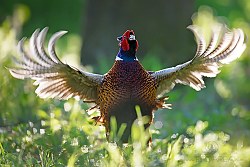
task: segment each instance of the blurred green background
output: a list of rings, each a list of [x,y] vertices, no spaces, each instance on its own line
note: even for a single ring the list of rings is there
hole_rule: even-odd
[[[170,98],[168,102],[173,104],[172,110],[160,110],[155,113],[155,123],[150,127],[153,134],[153,144],[150,151],[136,142],[130,147],[119,148],[114,144],[109,144],[105,142],[104,128],[95,125],[91,118],[96,112],[90,115],[84,111],[90,106],[74,100],[62,101],[47,99],[39,99],[34,92],[35,88],[30,80],[21,81],[13,78],[5,67],[11,67],[13,57],[18,58],[19,56],[16,52],[16,43],[24,36],[30,37],[36,28],[50,27],[48,36],[59,30],[66,30],[70,32],[58,42],[57,47],[58,54],[63,61],[77,67],[84,65],[85,70],[105,74],[112,65],[119,47],[115,37],[120,35],[127,29],[134,29],[140,44],[138,58],[147,70],[157,70],[179,64],[191,59],[195,52],[196,46],[193,35],[185,28],[193,23],[206,27],[211,20],[215,20],[227,24],[229,28],[242,28],[246,35],[250,37],[250,0],[196,0],[159,1],[155,2],[140,0],[136,1],[128,0],[115,1],[79,0],[70,1],[38,0],[34,1],[22,0],[1,0],[0,5],[0,145],[0,164],[8,166],[32,166],[36,165],[45,166],[72,166],[76,165],[87,166],[178,166],[209,166],[213,165],[246,166],[250,165],[250,59],[248,46],[241,58],[222,68],[222,72],[214,79],[206,78],[206,89],[198,92],[186,86],[179,85],[169,94]]]

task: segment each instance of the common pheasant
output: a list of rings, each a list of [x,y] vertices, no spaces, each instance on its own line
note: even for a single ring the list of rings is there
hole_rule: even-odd
[[[195,34],[197,45],[197,50],[195,56],[189,61],[171,68],[168,68],[153,72],[146,71],[135,56],[139,45],[133,30],[127,30],[122,36],[117,38],[120,47],[113,66],[106,74],[102,75],[87,72],[73,67],[60,61],[55,51],[55,44],[58,39],[66,33],[66,31],[61,31],[54,34],[50,39],[48,45],[48,55],[44,48],[44,42],[48,29],[47,27],[42,30],[37,29],[33,34],[30,40],[30,54],[27,54],[23,47],[24,37],[18,44],[18,50],[22,56],[22,60],[16,62],[17,67],[9,70],[13,77],[20,79],[30,78],[35,80],[34,85],[38,85],[36,92],[40,98],[50,98],[67,99],[73,97],[77,97],[84,101],[89,101],[95,103],[100,112],[100,116],[95,118],[95,120],[105,126],[107,139],[109,140],[110,128],[110,120],[113,115],[116,119],[118,127],[125,123],[126,128],[120,141],[124,143],[128,141],[130,137],[132,124],[137,118],[135,106],[139,105],[142,116],[147,116],[148,120],[144,126],[146,130],[153,122],[153,112],[159,108],[167,108],[170,106],[164,103],[165,98],[164,94],[170,91],[178,83],[189,86],[198,91],[205,87],[202,77],[214,77],[220,72],[218,69],[222,64],[227,64],[241,56],[246,47],[244,40],[244,35],[242,29],[233,29],[232,31],[222,26],[214,28],[211,35],[210,42],[206,44],[201,28],[194,25],[187,27]]]

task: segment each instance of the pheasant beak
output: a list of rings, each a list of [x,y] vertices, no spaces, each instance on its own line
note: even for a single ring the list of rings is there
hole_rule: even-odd
[[[117,41],[121,42],[122,38],[122,36],[118,36],[120,37],[117,37]]]

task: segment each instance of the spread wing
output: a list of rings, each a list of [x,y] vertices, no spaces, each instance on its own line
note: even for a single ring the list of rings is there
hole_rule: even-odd
[[[154,77],[158,84],[157,91],[158,96],[168,92],[178,83],[182,84],[187,85],[198,91],[205,87],[203,77],[214,77],[220,72],[218,68],[223,64],[227,64],[241,56],[247,45],[244,42],[244,32],[240,29],[234,29],[231,31],[223,26],[218,26],[213,29],[211,38],[207,46],[204,38],[200,28],[197,26],[192,25],[188,27],[194,34],[196,38],[197,48],[196,54],[193,59],[183,64],[177,65],[176,67],[168,68],[154,72],[150,75]]]
[[[61,31],[54,34],[50,39],[48,45],[48,50],[49,56],[46,52],[44,48],[44,42],[48,29],[49,28],[44,28],[41,32],[37,29],[33,34],[29,42],[30,46],[30,56],[25,52],[23,45],[25,38],[18,42],[18,50],[22,57],[22,61],[16,61],[17,68],[9,69],[12,76],[19,79],[31,78],[31,79],[35,80],[34,85],[38,85],[36,92],[40,98],[50,98],[67,99],[73,97],[78,97],[84,100],[96,101],[97,97],[98,89],[103,79],[103,75],[96,74],[85,72],[70,66],[61,62],[57,56],[55,50],[55,44],[57,40],[67,32],[65,31]]]

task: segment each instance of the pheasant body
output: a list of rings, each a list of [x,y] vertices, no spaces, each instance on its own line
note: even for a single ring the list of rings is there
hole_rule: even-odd
[[[145,126],[146,128],[151,124],[152,120],[152,112],[156,105],[156,82],[152,77],[142,66],[138,61],[126,62],[117,59],[113,66],[110,70],[104,77],[99,93],[98,102],[99,102],[102,120],[104,120],[104,124],[108,133],[110,129],[109,124],[111,115],[112,117],[113,115],[116,119],[118,127],[120,127],[122,123],[126,123],[126,129],[122,138],[123,142],[127,142],[129,136],[131,125],[132,127],[133,122],[137,117],[135,109],[136,105],[140,106],[142,116],[149,116],[149,122]]]
[[[42,98],[50,98],[67,99],[73,97],[77,97],[84,101],[92,101],[100,110],[100,115],[96,120],[104,125],[106,129],[107,138],[109,139],[110,125],[110,120],[113,115],[116,119],[119,128],[125,122],[126,128],[120,142],[128,142],[131,132],[131,127],[133,123],[137,118],[137,114],[135,110],[137,104],[140,108],[142,116],[146,116],[148,120],[144,126],[146,130],[153,121],[153,111],[159,108],[169,107],[164,102],[164,94],[173,89],[176,84],[180,84],[187,85],[198,91],[205,87],[203,77],[214,77],[220,72],[219,67],[232,61],[241,56],[246,47],[244,40],[244,32],[240,29],[234,29],[231,31],[223,26],[217,26],[212,30],[210,42],[207,44],[199,27],[195,26],[187,27],[193,32],[196,38],[197,46],[197,51],[194,57],[188,62],[172,67],[153,72],[146,71],[139,62],[136,56],[136,52],[139,46],[133,30],[127,30],[122,36],[117,38],[120,48],[113,66],[107,73],[103,75],[91,73],[73,67],[61,62],[55,52],[55,44],[58,39],[67,32],[61,31],[54,34],[49,41],[48,48],[48,54],[44,48],[44,41],[49,28],[44,28],[41,32],[38,28],[32,35],[30,42],[30,50],[31,54],[27,54],[23,46],[23,38],[18,44],[18,50],[22,56],[22,60],[16,62],[17,67],[9,70],[12,75],[19,79],[31,78],[35,81],[34,85],[39,85],[35,92]]]

